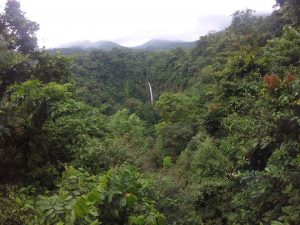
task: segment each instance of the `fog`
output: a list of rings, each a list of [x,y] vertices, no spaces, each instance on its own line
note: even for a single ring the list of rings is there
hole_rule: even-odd
[[[173,0],[78,0],[44,0],[40,1],[34,0],[20,0],[21,4],[22,10],[26,12],[26,16],[31,20],[38,22],[40,25],[40,30],[38,33],[39,43],[40,47],[44,46],[48,47],[56,47],[66,43],[85,40],[95,41],[102,40],[106,40],[113,41],[125,46],[135,46],[143,43],[151,39],[161,39],[174,40],[193,41],[212,30],[218,31],[229,25],[231,20],[231,16],[236,10],[240,10],[248,8],[256,10],[259,13],[267,14],[271,12],[275,1],[273,0],[212,0],[208,1],[194,0],[187,0],[183,1]],[[1,7],[3,11],[5,0],[0,0]]]

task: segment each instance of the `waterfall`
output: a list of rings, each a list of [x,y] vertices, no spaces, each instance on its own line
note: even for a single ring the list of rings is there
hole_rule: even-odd
[[[153,97],[152,88],[150,83],[148,79],[147,78],[148,87],[149,85],[150,99],[150,100],[153,105]]]

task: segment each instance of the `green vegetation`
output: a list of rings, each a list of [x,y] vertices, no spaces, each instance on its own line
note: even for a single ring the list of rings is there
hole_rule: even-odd
[[[0,17],[0,225],[37,224],[75,225],[84,224],[90,225],[107,224],[152,225],[249,224],[300,225],[300,36],[299,3],[295,0],[276,0],[277,8],[271,15],[263,18],[256,16],[252,10],[237,11],[233,15],[232,24],[223,31],[201,37],[196,46],[189,51],[179,48],[166,52],[162,51],[152,52],[140,50],[114,49],[110,52],[99,50],[88,51],[68,49],[65,53],[69,56],[37,49],[35,33],[39,26],[25,17],[18,1],[7,1],[5,10]],[[149,82],[153,90],[154,103],[150,102]]]

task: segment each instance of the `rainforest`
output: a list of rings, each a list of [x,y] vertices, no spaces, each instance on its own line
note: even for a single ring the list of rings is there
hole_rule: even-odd
[[[88,50],[73,48],[49,49],[38,48],[36,33],[40,26],[27,18],[18,1],[8,0],[0,18],[0,225],[7,225],[159,225],[300,225],[300,2],[296,0],[274,0],[274,11],[269,16],[260,16],[250,9],[239,10],[233,14],[231,24],[226,29],[201,36],[194,46],[189,48],[181,47],[159,51],[143,49],[112,48],[109,52],[97,48]]]

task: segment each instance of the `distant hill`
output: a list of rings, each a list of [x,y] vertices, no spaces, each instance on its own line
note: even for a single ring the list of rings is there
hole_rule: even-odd
[[[163,40],[150,40],[142,45],[134,47],[132,48],[136,49],[154,51],[163,51],[175,49],[178,47],[180,47],[186,49],[190,49],[196,46],[196,41],[192,42],[175,41]]]
[[[100,45],[104,43],[105,43],[105,41],[101,41],[93,42],[86,40],[84,41],[80,41],[72,42],[60,45],[58,48],[80,48],[84,49],[91,48],[95,48],[95,47]]]
[[[64,55],[68,55],[81,54],[86,54],[90,52],[93,48],[89,48],[85,49],[76,47],[63,47],[61,48],[55,48],[47,49],[48,52],[54,54],[59,52]]]
[[[121,48],[119,49],[127,48],[116,43],[109,41],[99,41],[95,42],[85,41],[77,41],[79,42],[74,42],[61,45],[59,48],[60,49],[70,48],[81,49],[101,49],[105,51],[110,51],[114,48]]]
[[[104,41],[106,42],[101,43],[94,48],[105,50],[103,51],[110,51],[114,48],[124,49],[127,48],[116,43],[108,41]]]
[[[114,42],[108,41],[99,41],[95,42],[85,41],[81,41],[64,44],[60,46],[51,50],[52,51],[60,50],[63,53],[69,54],[70,53],[78,53],[83,52],[90,51],[94,49],[101,49],[105,51],[110,51],[115,48],[122,49],[133,49],[137,50],[158,51],[166,51],[175,49],[179,47],[186,49],[190,49],[196,46],[196,41],[192,42],[177,41],[161,40],[150,40],[142,45],[134,47],[125,47]]]

